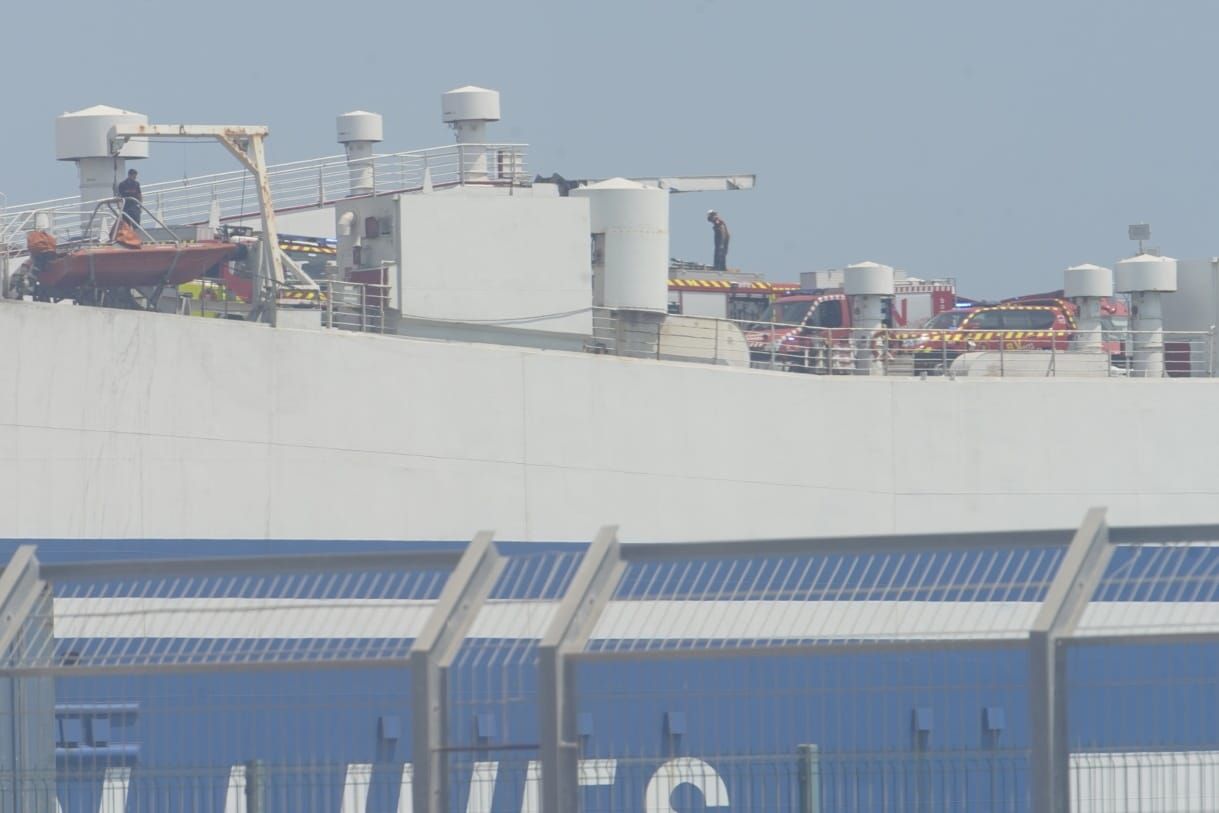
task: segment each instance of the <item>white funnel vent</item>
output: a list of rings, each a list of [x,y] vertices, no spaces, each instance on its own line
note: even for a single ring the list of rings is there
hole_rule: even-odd
[[[1165,373],[1163,335],[1162,293],[1175,291],[1177,287],[1177,262],[1171,258],[1144,254],[1118,262],[1115,268],[1115,287],[1120,292],[1130,293],[1132,309],[1131,325],[1134,332],[1131,374],[1137,377],[1162,377]]]
[[[346,149],[349,172],[350,196],[369,194],[375,191],[375,167],[373,157],[373,145],[383,140],[383,118],[378,114],[365,111],[353,111],[338,116],[336,120],[337,139]]]
[[[487,122],[500,120],[500,94],[496,91],[475,86],[465,86],[444,93],[442,97],[442,117],[444,122],[453,126],[459,143],[476,143],[462,137],[472,131],[483,131]]]
[[[500,99],[497,91],[474,86],[463,86],[442,95],[442,119],[453,128],[458,149],[464,179],[477,181],[488,176],[488,150],[474,145],[487,144],[486,123],[500,120]]]
[[[884,309],[886,299],[893,296],[895,288],[895,272],[892,267],[874,262],[861,262],[849,266],[843,270],[843,287],[851,311],[852,341],[856,373],[863,375],[883,372],[883,361],[878,350],[883,345]]]
[[[98,105],[77,111],[63,114],[55,120],[56,156],[58,160],[73,161],[77,166],[81,201],[99,200],[111,197],[115,194],[115,188],[126,176],[126,160],[148,158],[149,146],[146,139],[129,139],[115,155],[111,153],[109,136],[111,128],[118,124],[148,124],[148,117],[142,114],[104,105]]]
[[[1112,298],[1114,294],[1114,272],[1110,269],[1090,264],[1083,264],[1066,269],[1064,273],[1064,295],[1077,306],[1077,328],[1072,339],[1072,348],[1076,350],[1102,352],[1104,345],[1104,337],[1102,317],[1102,306],[1105,299]]]

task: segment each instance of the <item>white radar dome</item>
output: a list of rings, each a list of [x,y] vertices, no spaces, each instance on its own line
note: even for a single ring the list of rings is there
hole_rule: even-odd
[[[894,292],[894,279],[895,273],[893,267],[873,262],[861,262],[846,267],[843,272],[843,285],[844,293],[849,296],[891,296]]]
[[[148,124],[148,117],[143,114],[103,105],[98,105],[81,110],[60,115],[55,123],[56,159],[61,160],[72,160],[110,157],[109,131],[115,124]],[[134,159],[148,158],[149,146],[146,139],[132,139],[127,141],[118,154],[119,158]]]
[[[1114,273],[1111,269],[1091,264],[1083,264],[1066,269],[1064,273],[1064,296],[1069,299],[1080,298],[1106,298],[1114,296]]]
[[[354,142],[383,142],[383,120],[380,114],[359,110],[339,115],[336,119],[337,141],[343,144]]]
[[[1116,290],[1123,293],[1144,292],[1171,292],[1177,290],[1177,261],[1171,258],[1144,254],[1117,262],[1114,270]]]
[[[465,86],[444,93],[442,97],[442,116],[445,123],[468,121],[500,121],[500,94],[496,91],[474,86]]]

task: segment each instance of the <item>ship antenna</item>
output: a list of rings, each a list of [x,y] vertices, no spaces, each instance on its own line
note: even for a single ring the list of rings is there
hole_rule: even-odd
[[[1151,229],[1149,224],[1145,223],[1133,224],[1128,226],[1128,239],[1138,242],[1138,256],[1144,254],[1144,241],[1150,240],[1151,234]]]

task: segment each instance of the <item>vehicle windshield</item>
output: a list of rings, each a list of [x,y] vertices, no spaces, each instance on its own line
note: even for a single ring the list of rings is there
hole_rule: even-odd
[[[807,300],[799,301],[776,302],[771,305],[766,316],[766,321],[783,324],[800,324],[814,302]]]
[[[927,321],[923,326],[924,328],[939,329],[954,329],[960,326],[960,325],[969,314],[969,311],[946,311],[938,314]]]

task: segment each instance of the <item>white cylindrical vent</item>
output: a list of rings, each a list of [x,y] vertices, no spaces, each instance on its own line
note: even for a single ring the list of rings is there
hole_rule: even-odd
[[[455,125],[464,123],[500,121],[500,94],[496,91],[474,86],[465,86],[444,93],[442,97],[442,118],[445,123],[452,125],[458,132],[458,141],[462,142],[462,133]]]
[[[1104,299],[1114,297],[1114,275],[1111,269],[1089,264],[1083,264],[1066,269],[1064,273],[1064,295],[1077,306],[1077,327],[1071,343],[1072,349],[1083,351],[1100,352],[1104,350],[1104,341],[1102,317],[1102,304]]]
[[[613,308],[666,311],[668,297],[669,240],[669,204],[667,191],[620,178],[615,178],[571,191],[571,196],[586,198],[589,202],[594,251],[594,290],[601,293],[593,299],[595,305]]]
[[[126,178],[126,163],[123,158],[76,158],[80,198],[82,202],[95,201],[114,197],[116,193],[116,186]]]
[[[111,152],[110,129],[117,124],[148,124],[148,117],[142,114],[103,105],[98,105],[78,111],[63,114],[55,120],[56,159],[77,163],[79,192],[82,201],[92,201],[113,197],[117,186],[126,176],[126,160],[148,158],[149,146],[146,139],[129,139],[115,155]]]
[[[488,175],[488,152],[486,148],[466,145],[482,145],[487,143],[486,123],[500,120],[500,97],[497,91],[474,86],[465,86],[444,93],[442,97],[442,120],[453,128],[458,148],[463,181],[485,179]]]
[[[364,142],[377,143],[383,141],[383,119],[381,115],[366,111],[359,110],[346,113],[336,117],[336,123],[337,141],[342,144],[353,142]]]
[[[884,326],[884,302],[893,296],[895,272],[892,267],[872,262],[862,262],[846,267],[843,272],[843,289],[847,296],[852,319],[851,332],[856,374],[883,374],[883,357],[885,345]]]
[[[849,266],[843,270],[843,291],[848,296],[892,296],[894,292],[894,269],[889,266],[872,262],[861,262]]]
[[[1111,269],[1090,264],[1083,264],[1066,269],[1064,273],[1064,296],[1069,299],[1084,298],[1108,298],[1113,296],[1115,291],[1114,278],[1114,273]]]
[[[1149,255],[1140,255],[1120,262],[1115,267],[1116,290],[1131,294],[1132,309],[1131,322],[1132,336],[1131,373],[1137,377],[1162,377],[1165,373],[1161,293],[1176,291],[1177,287],[1177,267],[1174,259]]]
[[[349,196],[372,194],[375,190],[375,166],[373,154],[373,145],[383,140],[383,118],[378,114],[365,111],[353,111],[336,117],[337,140],[346,147],[349,172]]]
[[[78,111],[63,114],[57,118],[55,124],[56,158],[60,160],[76,160],[82,158],[99,158],[111,156],[109,136],[110,129],[117,124],[148,124],[148,117],[142,114],[103,105],[98,105]],[[131,139],[126,142],[119,152],[119,157],[129,159],[148,158],[149,146],[146,139]]]
[[[1119,292],[1128,293],[1153,291],[1158,292],[1169,292],[1177,290],[1177,268],[1176,259],[1145,254],[1117,262],[1114,271],[1115,289]]]

